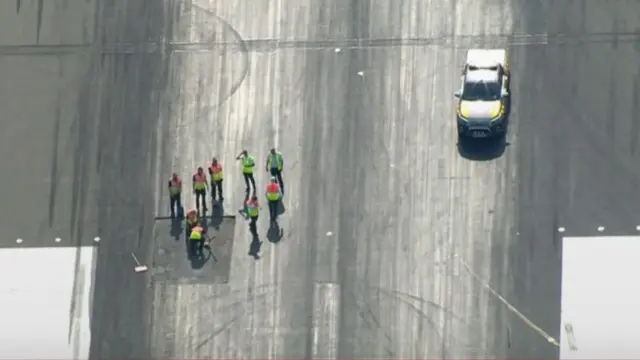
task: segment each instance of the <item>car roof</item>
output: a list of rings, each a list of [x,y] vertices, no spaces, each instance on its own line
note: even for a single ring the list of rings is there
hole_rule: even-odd
[[[473,49],[468,51],[467,56],[467,64],[470,66],[474,66],[480,68],[487,68],[499,66],[505,57],[506,51],[497,49]]]
[[[466,83],[473,82],[498,82],[499,79],[498,72],[493,70],[480,69],[478,70],[471,70],[467,71],[465,79]]]

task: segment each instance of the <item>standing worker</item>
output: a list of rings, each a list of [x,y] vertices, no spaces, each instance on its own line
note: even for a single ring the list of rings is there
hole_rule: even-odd
[[[282,179],[283,163],[283,155],[274,148],[272,148],[268,156],[266,164],[266,171],[272,176],[278,177],[277,178],[283,195],[284,193],[284,184]]]
[[[221,202],[224,200],[222,186],[223,176],[221,164],[218,162],[217,158],[213,157],[211,165],[208,168],[211,180],[211,187],[212,199],[216,201],[216,193],[220,194],[219,195],[219,199]]]
[[[191,249],[191,254],[194,256],[203,256],[204,240],[203,236],[204,230],[201,226],[198,225],[191,229],[191,234],[190,232],[189,238]]]
[[[254,195],[256,191],[256,186],[254,177],[253,172],[255,166],[255,162],[254,157],[248,154],[247,150],[243,150],[237,157],[237,160],[242,160],[242,165],[243,169],[242,170],[246,186],[246,193],[248,194],[250,191],[250,182],[253,187]]]
[[[249,226],[251,231],[254,232],[256,231],[256,224],[258,219],[259,213],[259,205],[257,196],[253,195],[251,199],[245,202],[245,214],[249,217],[250,221],[250,225]]]
[[[168,187],[170,196],[170,200],[171,216],[172,219],[176,217],[176,209],[180,213],[180,209],[182,206],[181,201],[182,181],[176,173],[173,173],[168,183]]]
[[[268,184],[266,188],[266,197],[268,201],[270,216],[270,218],[272,225],[276,223],[278,212],[278,208],[282,195],[280,187],[275,176],[271,176],[271,183]]]
[[[208,186],[206,175],[202,167],[199,167],[194,175],[193,174],[192,181],[193,191],[195,192],[196,202],[196,207],[199,212],[200,210],[200,200],[202,200],[202,211],[203,213],[207,211],[206,198],[206,193]]]

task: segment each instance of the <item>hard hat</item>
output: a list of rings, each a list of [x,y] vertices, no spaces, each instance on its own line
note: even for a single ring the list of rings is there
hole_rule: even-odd
[[[271,182],[276,182],[277,180],[278,179],[274,176],[271,177]]]

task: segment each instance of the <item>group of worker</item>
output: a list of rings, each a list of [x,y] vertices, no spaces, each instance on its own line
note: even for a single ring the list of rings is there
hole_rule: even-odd
[[[201,254],[204,247],[204,228],[199,225],[199,214],[201,209],[203,214],[208,211],[206,197],[207,191],[211,185],[212,202],[217,200],[221,202],[224,200],[222,187],[223,177],[222,166],[215,156],[208,168],[210,182],[207,181],[207,176],[203,168],[199,167],[192,177],[192,188],[195,194],[196,208],[184,214],[187,227],[187,232],[192,244],[193,254]],[[282,175],[284,162],[282,154],[274,148],[270,150],[264,169],[271,175],[271,181],[266,187],[265,195],[268,202],[272,226],[276,221],[280,202],[284,194],[284,186]],[[254,175],[255,158],[244,150],[235,158],[242,162],[242,172],[246,187],[247,196],[242,211],[250,221],[250,228],[255,229],[260,207],[256,193],[256,183]],[[171,217],[176,219],[176,212],[182,210],[182,181],[178,174],[173,173],[168,183],[170,197]],[[249,196],[251,191],[253,187],[253,195]],[[178,218],[183,215],[178,212]]]

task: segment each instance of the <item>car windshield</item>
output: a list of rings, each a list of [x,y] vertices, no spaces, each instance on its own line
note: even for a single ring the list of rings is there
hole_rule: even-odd
[[[501,94],[501,88],[499,84],[494,82],[468,82],[465,83],[461,99],[467,101],[494,101],[499,99]]]

